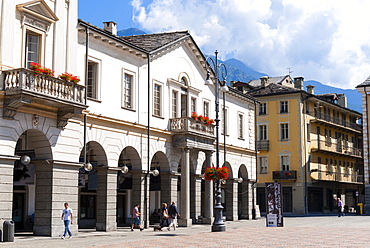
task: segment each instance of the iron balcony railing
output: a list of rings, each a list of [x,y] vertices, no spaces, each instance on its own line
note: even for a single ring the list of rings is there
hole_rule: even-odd
[[[309,114],[317,119],[324,121],[340,126],[353,129],[357,131],[362,131],[362,125],[352,122],[347,121],[343,119],[335,117],[331,115],[322,113],[316,111],[312,111],[307,114]]]
[[[288,170],[290,171],[273,171],[272,176],[273,176],[273,180],[296,180],[297,178],[297,171],[293,170]]]
[[[331,152],[343,154],[351,156],[362,157],[362,149],[357,148],[349,146],[349,145],[342,144],[335,142],[327,140],[328,141],[322,140],[311,140],[311,150],[315,151],[316,150],[326,151]]]
[[[349,183],[362,183],[364,182],[363,177],[363,175],[359,175],[358,173],[349,173],[351,172],[345,173],[341,172],[337,172],[333,170],[327,170],[311,169],[311,177],[313,180],[328,181],[344,182]]]
[[[268,151],[269,149],[269,140],[259,140],[257,141],[256,142],[257,150],[260,150],[258,151],[263,150]]]

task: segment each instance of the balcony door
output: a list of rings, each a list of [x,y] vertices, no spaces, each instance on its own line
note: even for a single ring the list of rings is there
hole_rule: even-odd
[[[188,105],[187,94],[181,94],[181,117],[188,117],[188,107],[187,107]]]

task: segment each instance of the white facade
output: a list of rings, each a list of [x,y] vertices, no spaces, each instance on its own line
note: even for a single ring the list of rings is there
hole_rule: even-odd
[[[0,207],[0,221],[12,219],[16,222],[16,230],[33,229],[35,234],[58,236],[63,228],[60,216],[63,203],[67,201],[78,219],[72,226],[72,232],[77,232],[78,227],[109,231],[130,222],[132,206],[136,203],[141,204],[142,222],[146,225],[157,220],[150,218],[150,213],[160,208],[162,202],[177,201],[182,218],[181,226],[188,226],[194,223],[211,223],[213,200],[212,184],[201,179],[205,167],[215,164],[215,126],[194,121],[190,117],[192,111],[215,118],[215,100],[214,87],[204,86],[206,76],[205,59],[187,31],[137,37],[133,40],[125,40],[77,19],[77,3],[72,1],[30,1],[1,1],[0,83],[2,87],[0,98],[1,113],[0,122],[0,200],[5,203]],[[252,217],[254,190],[251,185],[256,181],[255,141],[254,137],[255,103],[253,99],[232,90],[226,93],[226,162],[224,158],[223,135],[220,135],[220,166],[224,164],[230,169],[230,176],[223,188],[224,213],[229,221]],[[27,69],[32,61],[55,71],[55,76],[36,75]],[[79,84],[71,83],[56,79],[62,72],[69,72],[82,78]],[[153,39],[171,39],[170,43],[145,47]],[[95,167],[91,172],[85,172],[82,167],[85,159]],[[30,164],[21,164],[18,159],[23,155],[28,155],[32,160]],[[161,172],[159,178],[150,174],[155,168]],[[130,169],[126,175],[120,172],[122,165]],[[85,103],[85,81],[88,99]],[[238,185],[237,179],[242,177],[244,181]],[[224,125],[221,120],[220,131]]]

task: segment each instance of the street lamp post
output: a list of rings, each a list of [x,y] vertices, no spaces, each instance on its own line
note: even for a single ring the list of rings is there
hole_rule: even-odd
[[[208,66],[212,69],[211,64],[213,67],[215,78],[215,82],[213,83],[210,77],[210,73],[208,70],[207,78],[205,84],[210,85],[214,84],[215,87],[215,106],[216,116],[215,120],[216,134],[216,168],[220,168],[219,161],[219,120],[220,122],[219,115],[219,91],[223,92],[228,91],[228,88],[224,82],[219,90],[220,85],[219,80],[219,71],[223,70],[221,75],[222,76],[223,83],[226,78],[227,73],[226,66],[222,63],[218,64],[218,53],[216,49],[215,54],[215,60],[209,57],[207,58]],[[223,207],[221,203],[221,197],[220,178],[216,182],[215,200],[216,200],[214,207],[214,221],[212,225],[212,232],[216,232],[225,231],[226,229],[222,216]]]

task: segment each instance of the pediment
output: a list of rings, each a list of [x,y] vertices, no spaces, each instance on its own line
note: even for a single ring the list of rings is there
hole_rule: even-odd
[[[44,0],[35,0],[37,1],[33,1],[22,4],[17,5],[17,10],[21,12],[22,14],[26,16],[35,18],[40,19],[49,23],[49,24],[54,23],[59,20],[52,10],[50,8],[45,2]]]

